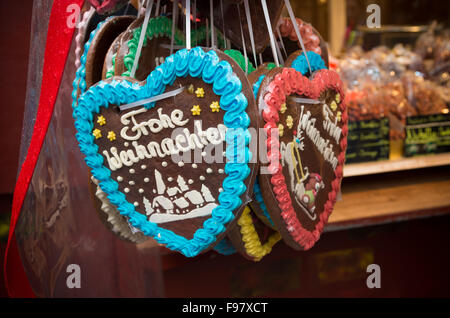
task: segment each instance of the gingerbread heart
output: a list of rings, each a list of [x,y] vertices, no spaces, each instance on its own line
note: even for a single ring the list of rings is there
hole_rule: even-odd
[[[306,51],[311,51],[320,55],[325,63],[327,69],[328,67],[328,61],[329,59],[327,45],[326,43],[318,31],[310,24],[305,22],[298,18],[296,20]],[[287,17],[283,17],[278,22],[278,26],[283,44],[285,50],[288,57],[298,51],[300,44],[291,19]],[[286,64],[285,62],[285,67],[290,67]],[[300,55],[301,51],[296,54]]]
[[[171,34],[172,26],[172,21],[165,16],[159,16],[149,20],[144,39],[142,50],[140,55],[136,72],[134,77],[139,80],[145,80],[150,72],[157,66],[163,62],[165,57],[170,55]],[[133,26],[135,27],[124,34],[114,62],[115,67],[114,74],[121,76],[130,76],[131,71],[135,60],[139,41],[142,30],[143,18],[140,18]],[[185,41],[184,35],[180,30],[176,29],[174,36],[174,46],[184,45]]]
[[[292,68],[276,68],[269,72],[262,82],[256,102],[262,110],[261,117],[267,139],[267,153],[268,163],[261,168],[259,179],[263,198],[266,205],[270,207],[269,214],[286,243],[296,249],[306,250],[312,247],[320,236],[336,201],[342,179],[348,130],[346,108],[343,101],[344,97],[343,85],[337,73],[329,70],[321,70],[316,72],[308,79]]]
[[[243,72],[233,60],[221,52],[197,47],[189,51],[184,49],[169,57],[151,73],[145,83],[133,83],[125,78],[114,77],[91,88],[81,96],[74,111],[76,135],[81,150],[94,178],[98,180],[101,189],[110,201],[132,226],[169,248],[190,257],[195,256],[213,246],[223,238],[241,214],[254,183],[256,164],[250,162],[251,153],[248,147],[251,137],[249,130],[256,122],[256,107],[250,86]],[[121,111],[117,107],[181,88],[186,88],[176,96]]]

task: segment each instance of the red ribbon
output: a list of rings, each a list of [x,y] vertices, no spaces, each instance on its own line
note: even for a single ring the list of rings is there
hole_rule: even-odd
[[[81,9],[85,0],[59,0],[53,2],[48,28],[43,70],[40,99],[34,128],[28,152],[22,166],[16,183],[13,200],[11,220],[8,242],[6,247],[4,267],[5,283],[8,293],[12,297],[35,297],[23,267],[19,253],[14,232],[21,210],[46,134],[52,115],[54,106],[59,89],[63,72],[66,62],[75,28],[71,27],[71,16],[74,11],[68,10],[68,6],[75,4]]]

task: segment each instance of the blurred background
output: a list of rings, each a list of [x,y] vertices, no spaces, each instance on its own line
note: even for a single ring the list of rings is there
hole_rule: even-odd
[[[340,72],[348,91],[347,102],[353,127],[354,147],[349,141],[348,164],[342,188],[342,200],[337,205],[326,232],[313,250],[303,253],[293,252],[282,244],[260,263],[254,264],[237,256],[225,257],[209,254],[191,260],[171,253],[161,253],[165,296],[237,296],[340,297],[377,296],[396,297],[449,296],[450,236],[450,167],[449,117],[429,117],[448,114],[449,104],[450,40],[450,2],[435,0],[370,0],[290,0],[296,16],[313,25],[328,44],[330,55],[330,66]],[[0,38],[1,56],[0,95],[3,100],[0,111],[0,259],[2,264],[8,231],[12,195],[18,171],[18,162],[24,112],[31,29],[33,1],[0,1]],[[382,267],[382,289],[375,290],[367,289],[365,267],[374,262]],[[382,132],[385,118],[389,123],[384,134],[369,142],[357,139],[366,132],[361,130],[360,121],[374,121]],[[423,141],[413,137],[418,134],[417,124],[439,127],[440,139]],[[372,3],[380,7],[381,28],[367,28],[367,8]],[[0,274],[0,297],[7,297]]]

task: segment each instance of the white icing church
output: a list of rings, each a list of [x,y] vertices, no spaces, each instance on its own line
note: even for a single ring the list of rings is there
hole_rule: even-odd
[[[198,217],[209,215],[217,205],[216,200],[212,195],[208,187],[203,183],[200,190],[190,190],[182,176],[177,177],[177,186],[173,187],[167,187],[160,172],[155,169],[156,192],[157,196],[150,202],[146,197],[142,197],[147,216],[149,216],[149,221],[157,224]]]

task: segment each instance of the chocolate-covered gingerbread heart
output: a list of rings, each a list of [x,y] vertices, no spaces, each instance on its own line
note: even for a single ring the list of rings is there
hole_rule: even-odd
[[[265,204],[269,207],[270,215],[280,233],[287,244],[296,249],[306,250],[312,247],[320,236],[336,201],[336,197],[342,180],[348,129],[346,108],[343,102],[344,98],[343,85],[337,73],[329,70],[321,70],[316,72],[308,79],[292,68],[275,68],[266,75],[258,94],[257,103],[262,111],[261,118],[267,138],[267,148],[268,162],[260,171],[259,179]]]
[[[150,72],[157,66],[163,62],[165,57],[170,55],[171,34],[172,26],[172,21],[165,16],[159,16],[149,20],[147,27],[145,36],[136,71],[134,77],[139,80],[145,80]],[[124,76],[130,76],[136,56],[142,28],[143,18],[139,18],[137,22],[131,29],[123,35],[120,46],[117,52],[114,63],[115,67],[114,71],[115,75]],[[174,46],[184,45],[185,40],[184,36],[180,30],[176,29],[174,36]]]
[[[233,60],[221,52],[199,48],[181,50],[168,58],[150,74],[146,82],[134,84],[125,78],[114,77],[91,88],[81,96],[74,112],[76,136],[87,163],[109,201],[123,216],[127,217],[131,225],[160,243],[187,256],[194,256],[220,241],[242,212],[246,198],[250,195],[254,181],[256,164],[250,162],[251,154],[248,147],[251,137],[248,128],[256,125],[256,107],[250,86],[243,72]],[[174,96],[121,111],[118,107],[168,92],[179,92]]]

